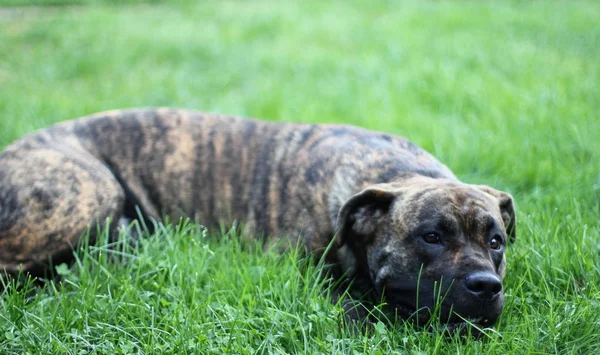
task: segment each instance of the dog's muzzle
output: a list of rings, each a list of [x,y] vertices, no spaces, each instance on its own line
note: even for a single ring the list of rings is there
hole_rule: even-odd
[[[493,325],[501,314],[504,302],[502,282],[498,276],[489,272],[477,271],[469,274],[465,277],[457,279],[444,278],[442,282],[427,280],[388,280],[383,287],[376,287],[390,307],[394,309],[398,315],[406,319],[415,319],[419,324],[423,324],[436,315],[441,322],[450,323],[463,322],[467,320],[487,326]]]

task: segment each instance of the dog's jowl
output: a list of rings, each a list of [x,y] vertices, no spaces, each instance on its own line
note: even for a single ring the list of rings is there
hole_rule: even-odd
[[[221,222],[242,221],[245,236],[260,235],[266,246],[285,238],[293,244],[299,243],[319,257],[332,241],[326,257],[334,276],[348,278],[360,291],[371,292],[406,317],[414,315],[417,308],[432,311],[437,301],[441,308],[441,320],[451,322],[468,319],[483,325],[494,324],[503,309],[504,247],[515,238],[515,217],[511,195],[488,187],[460,183],[449,169],[422,149],[403,138],[345,125],[315,125],[267,122],[170,109],[135,109],[103,113],[56,125],[24,137],[7,147],[0,155],[0,268],[11,273],[21,270],[34,274],[41,274],[51,261],[55,264],[70,260],[80,238],[89,230],[93,241],[94,233],[108,218],[112,221],[141,218],[152,219],[190,217],[206,225],[216,226]],[[427,312],[420,312],[416,318],[427,317]]]

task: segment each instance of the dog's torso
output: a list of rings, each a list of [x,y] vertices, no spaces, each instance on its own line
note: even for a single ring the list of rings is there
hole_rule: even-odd
[[[168,216],[173,220],[186,216],[209,226],[218,226],[220,222],[242,221],[247,233],[256,233],[265,238],[295,238],[302,235],[309,239],[304,241],[309,250],[324,248],[333,237],[338,210],[345,200],[369,185],[392,180],[412,172],[434,177],[455,178],[451,171],[425,151],[403,138],[346,125],[329,125],[277,123],[169,109],[136,109],[107,112],[57,125],[30,135],[6,149],[3,160],[14,159],[14,164],[23,163],[23,154],[33,150],[48,150],[62,153],[68,158],[86,160],[96,158],[117,178],[129,203],[128,217],[137,218],[133,205],[139,207],[144,215],[157,219]],[[44,180],[53,177],[39,176]]]
[[[441,284],[449,298],[442,306],[444,319],[452,322],[467,316],[491,325],[501,313],[503,301],[502,284],[505,269],[504,244],[515,237],[515,219],[512,198],[509,194],[487,187],[460,183],[448,168],[422,149],[403,138],[346,125],[276,123],[172,109],[132,109],[107,112],[56,125],[24,137],[6,148],[0,155],[0,267],[10,272],[21,270],[37,273],[46,268],[50,259],[54,264],[72,259],[73,248],[87,230],[93,243],[96,231],[109,219],[113,230],[120,219],[161,220],[167,216],[173,222],[184,216],[211,227],[239,220],[244,227],[243,236],[260,239],[265,246],[284,241],[320,256],[329,245],[333,246],[326,257],[334,276],[346,278],[363,291],[373,289],[377,297],[384,296],[401,313],[409,317],[418,303],[432,310],[435,305],[434,292]]]

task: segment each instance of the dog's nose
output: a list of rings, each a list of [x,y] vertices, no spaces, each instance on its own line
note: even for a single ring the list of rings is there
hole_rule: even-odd
[[[502,283],[499,277],[491,273],[487,272],[476,272],[466,277],[465,283],[468,290],[476,295],[480,298],[486,300],[490,300],[500,293],[502,290]]]

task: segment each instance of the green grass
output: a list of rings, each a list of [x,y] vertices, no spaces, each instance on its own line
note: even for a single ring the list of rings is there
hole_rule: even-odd
[[[105,242],[86,248],[72,268],[58,267],[63,281],[42,286],[7,287],[0,297],[0,352],[59,353],[256,353],[495,353],[499,354],[596,353],[600,350],[600,31],[600,4],[594,1],[426,2],[331,2],[301,1],[271,2],[172,2],[130,3],[91,1],[89,6],[0,8],[0,148],[29,132],[58,121],[108,109],[137,106],[175,106],[282,121],[350,123],[409,137],[445,162],[464,182],[488,184],[513,193],[518,205],[518,239],[508,250],[505,310],[498,325],[482,340],[447,337],[440,331],[427,332],[407,325],[378,323],[368,336],[356,335],[341,324],[341,307],[330,302],[318,267],[296,253],[263,252],[240,241],[253,236],[204,237],[196,225],[169,225],[133,249],[121,243],[111,250]],[[4,0],[5,5],[23,5],[26,1]],[[55,1],[66,4],[79,4],[87,1]]]

